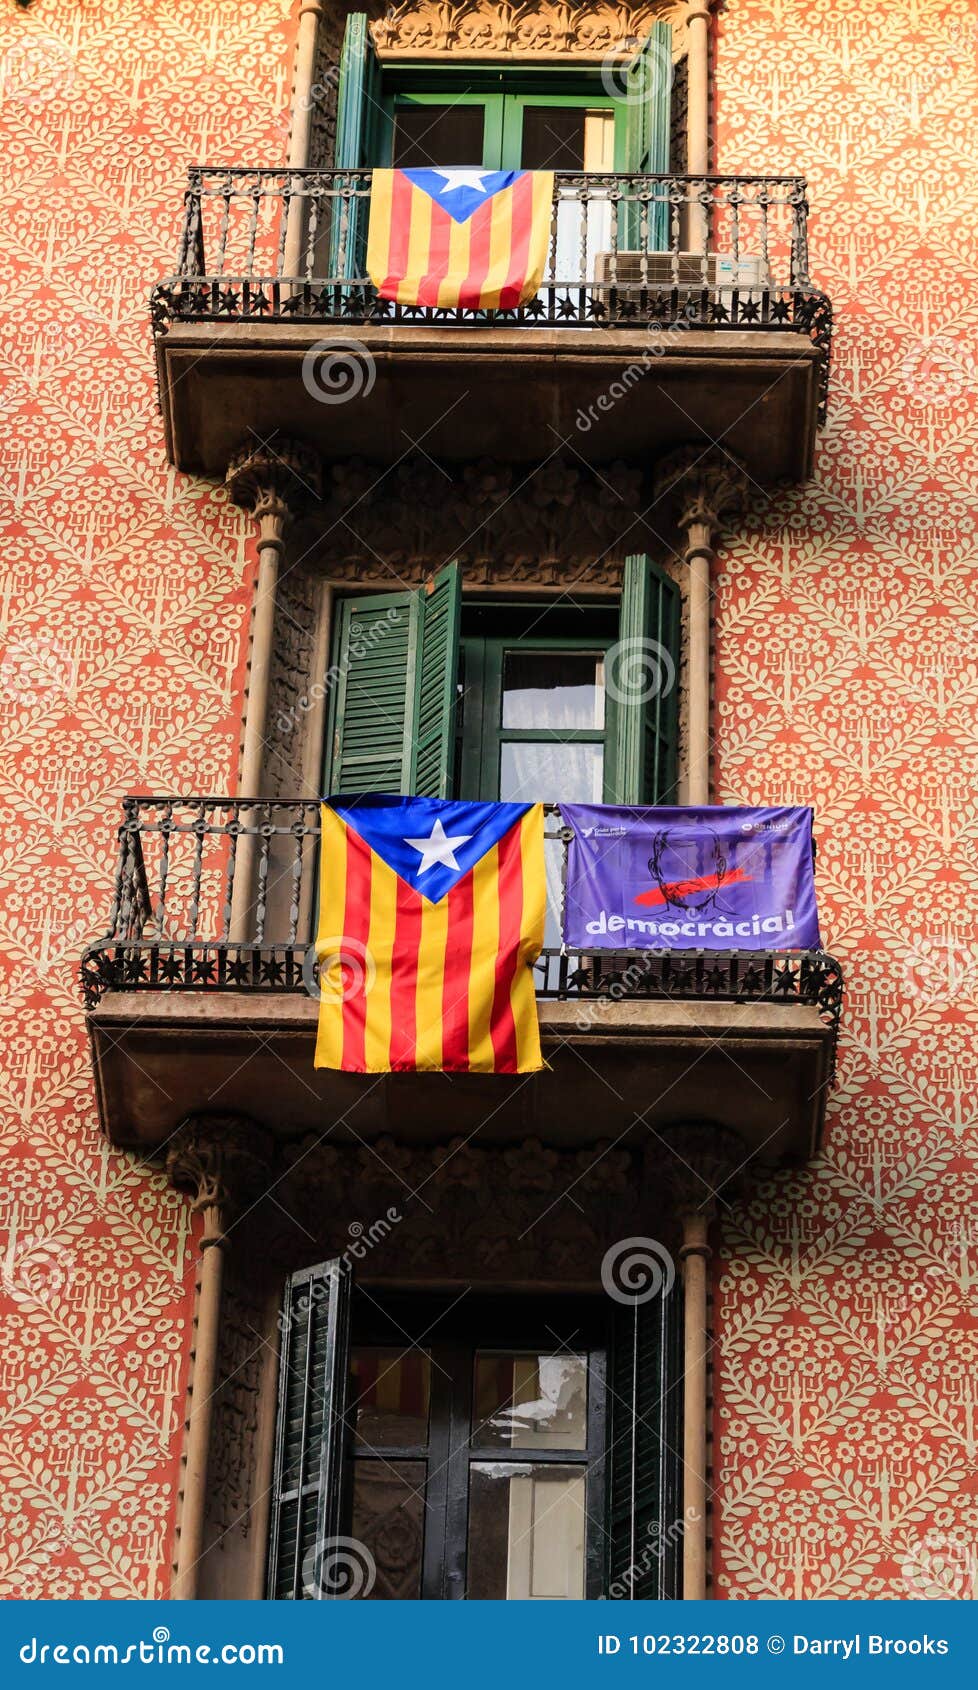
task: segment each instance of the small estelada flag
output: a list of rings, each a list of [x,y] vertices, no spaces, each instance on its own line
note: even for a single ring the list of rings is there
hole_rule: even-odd
[[[546,899],[542,805],[465,802],[385,796],[323,804],[319,919],[316,949],[319,961],[320,1007],[315,1067],[357,1072],[421,1071],[525,1074],[543,1068],[532,966],[542,949]]]
[[[549,251],[554,189],[554,172],[480,170],[467,168],[373,170],[366,269],[380,297],[400,304],[478,311],[516,309],[536,296],[543,280]]]

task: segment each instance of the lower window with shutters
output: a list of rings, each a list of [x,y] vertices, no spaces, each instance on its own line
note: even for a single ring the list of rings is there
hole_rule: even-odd
[[[681,1404],[679,1294],[622,1309],[603,1298],[553,1297],[358,1295],[341,1263],[331,1262],[294,1276],[286,1290],[268,1587],[271,1598],[559,1600],[677,1596],[681,1541]]]

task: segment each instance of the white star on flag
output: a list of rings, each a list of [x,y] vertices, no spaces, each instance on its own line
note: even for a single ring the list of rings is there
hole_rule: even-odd
[[[455,856],[455,848],[468,841],[472,835],[446,836],[443,824],[440,818],[434,822],[431,834],[427,839],[406,837],[404,842],[421,855],[422,860],[416,872],[418,878],[432,867],[442,865],[456,871],[460,868]]]
[[[471,168],[448,168],[434,170],[433,174],[442,178],[445,185],[439,192],[440,197],[457,190],[470,188],[482,193],[484,182],[492,177],[493,172]]]

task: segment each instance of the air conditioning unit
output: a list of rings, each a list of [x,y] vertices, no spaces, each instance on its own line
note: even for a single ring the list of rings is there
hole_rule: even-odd
[[[599,295],[613,288],[618,291],[669,291],[675,286],[693,291],[705,287],[711,292],[727,293],[736,290],[759,293],[765,285],[765,267],[761,255],[706,254],[691,252],[656,252],[619,251],[616,255],[605,251],[596,255],[594,281]]]

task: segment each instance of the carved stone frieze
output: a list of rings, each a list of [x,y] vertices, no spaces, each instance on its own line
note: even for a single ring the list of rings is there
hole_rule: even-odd
[[[567,459],[555,459],[537,468],[491,460],[460,466],[442,467],[423,457],[407,460],[389,472],[359,460],[331,465],[322,501],[301,536],[301,550],[330,580],[391,584],[419,582],[444,559],[456,558],[464,565],[467,582],[571,586],[583,592],[606,590],[619,584],[624,556],[644,549],[660,555],[663,540],[642,514],[652,501],[651,479],[640,469],[620,462],[595,470]]]
[[[742,1175],[749,1156],[743,1142],[736,1133],[707,1121],[682,1123],[657,1135],[662,1154],[661,1170],[679,1214],[702,1213],[711,1218],[716,1211],[717,1200],[721,1197],[728,1203],[736,1195],[738,1178]]]
[[[345,1257],[354,1271],[375,1278],[457,1278],[487,1282],[598,1281],[605,1250],[626,1235],[663,1222],[654,1168],[637,1151],[602,1144],[579,1150],[555,1149],[532,1139],[511,1147],[481,1147],[462,1140],[439,1146],[405,1146],[386,1139],[373,1146],[343,1147],[319,1140],[286,1147],[284,1172],[276,1190],[278,1214],[291,1215],[294,1225],[281,1231],[271,1248],[286,1261],[335,1254]]]
[[[229,463],[225,479],[232,501],[258,518],[275,514],[284,521],[295,515],[296,509],[308,500],[318,501],[320,496],[321,472],[318,456],[302,442],[279,440],[256,447],[246,445]]]
[[[238,1115],[213,1114],[188,1117],[169,1142],[166,1159],[167,1176],[173,1188],[191,1199],[195,1210],[215,1208],[232,1215],[255,1200],[267,1183],[272,1155],[272,1142],[269,1134],[250,1119]]]
[[[636,43],[645,37],[654,21],[670,17],[681,23],[685,9],[681,3],[615,3],[611,0],[588,3],[569,3],[565,0],[434,0],[396,0],[372,27],[375,44],[383,57],[452,56],[542,58],[569,55],[579,58],[602,59],[612,54],[634,52]]]
[[[677,450],[657,464],[655,474],[655,495],[657,503],[668,505],[677,527],[685,531],[695,524],[706,525],[715,534],[745,509],[751,481],[746,470],[736,458],[726,450],[712,450],[694,442]]]

